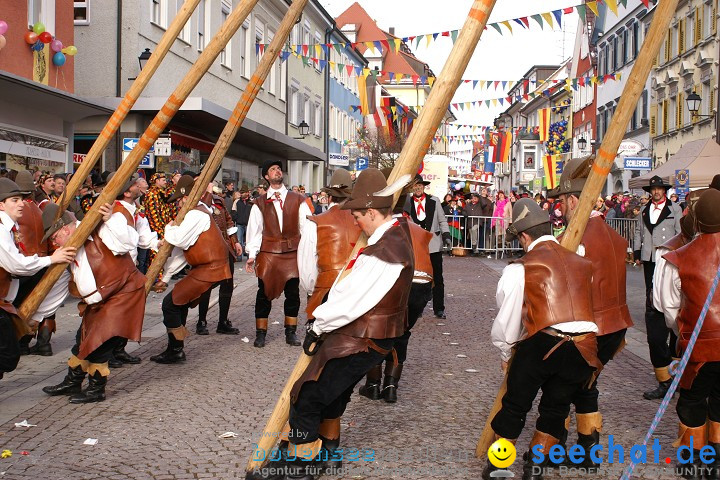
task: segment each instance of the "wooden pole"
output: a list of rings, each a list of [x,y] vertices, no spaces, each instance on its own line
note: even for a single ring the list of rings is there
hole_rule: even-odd
[[[592,209],[601,191],[616,157],[617,152],[632,114],[643,90],[653,64],[677,7],[679,0],[664,0],[657,5],[652,22],[637,58],[629,76],[609,127],[597,152],[594,165],[581,194],[578,207],[563,236],[561,244],[569,250],[575,252],[580,244]],[[476,449],[476,457],[484,457],[494,438],[490,423],[501,407],[501,400],[506,391],[506,378],[499,391],[482,433]]]
[[[124,184],[136,170],[140,162],[163,131],[222,50],[242,24],[259,0],[245,0],[234,10],[201,54],[196,62],[171,95],[143,134],[137,146],[133,149],[104,189],[67,243],[68,247],[80,247],[101,220],[98,210],[101,205],[114,202]],[[19,316],[26,321],[33,314],[66,267],[62,264],[50,266],[45,274],[33,291],[18,309]]]
[[[159,67],[167,53],[193,13],[200,0],[186,0],[162,37],[155,50],[106,124],[95,141],[83,162],[68,183],[65,190],[56,202],[60,205],[58,216],[66,210],[70,202],[80,188],[107,147],[109,143]]]
[[[215,145],[200,175],[194,184],[191,192],[179,212],[175,220],[176,224],[180,224],[189,210],[194,209],[221,166],[224,157],[231,145],[240,127],[244,121],[263,84],[278,58],[279,54],[297,19],[301,14],[308,0],[295,0],[282,21],[271,43],[266,49],[262,58]],[[147,272],[146,289],[146,295],[150,291],[172,250],[172,245],[165,243],[159,250]]]
[[[388,185],[406,174],[415,175],[429,148],[433,137],[440,125],[455,92],[460,84],[464,73],[485,27],[496,0],[474,0],[467,19],[456,41],[445,65],[433,88],[423,109],[400,155],[388,180]],[[311,358],[302,352],[276,404],[263,433],[247,464],[246,470],[250,471],[262,465],[266,461],[277,440],[274,434],[281,431],[289,416],[290,392],[294,384],[306,369]],[[367,240],[363,234],[358,241],[350,258],[365,244]]]

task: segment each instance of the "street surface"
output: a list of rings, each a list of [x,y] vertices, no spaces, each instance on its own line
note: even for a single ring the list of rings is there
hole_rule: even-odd
[[[253,348],[255,279],[237,267],[231,320],[242,331],[239,336],[216,335],[216,290],[209,316],[211,336],[190,336],[186,343],[187,362],[183,365],[157,365],[148,359],[167,345],[160,309],[162,295],[152,294],[148,301],[142,345],[128,344],[128,350],[143,357],[143,363],[111,371],[105,403],[71,406],[66,397],[48,397],[40,387],[60,382],[65,375],[67,359],[79,321],[74,302],[69,300],[58,316],[58,332],[53,338],[53,357],[23,357],[17,370],[0,379],[0,450],[12,450],[12,457],[0,459],[0,477],[4,479],[228,479],[243,478],[247,459],[301,350],[284,344],[281,301],[274,302],[266,349]],[[507,260],[445,257],[447,321],[434,318],[430,305],[414,329],[396,404],[373,402],[355,394],[343,419],[341,445],[355,461],[344,461],[348,471],[342,478],[367,479],[439,478],[478,479],[487,458],[474,459],[475,446],[501,381],[499,352],[489,341],[490,327],[496,311],[494,295],[497,281]],[[629,332],[627,348],[601,373],[600,384],[604,429],[601,443],[607,447],[607,434],[614,434],[614,444],[624,446],[627,462],[631,445],[641,443],[660,402],[643,400],[642,392],[656,385],[644,341],[644,287],[641,269],[629,266],[628,297],[636,327]],[[673,455],[677,428],[673,401],[655,436],[662,446],[661,460]],[[518,442],[518,459],[510,470],[521,476],[522,455],[532,435],[535,419],[533,411]],[[671,479],[676,476],[662,464],[637,467],[637,478]],[[595,478],[619,478],[623,466],[611,465]],[[192,310],[187,325],[193,333],[198,313]],[[555,473],[545,478],[577,478],[570,473]],[[13,425],[24,420],[38,426],[26,428]],[[224,432],[236,432],[236,438],[219,438]],[[568,444],[575,444],[574,420]],[[83,444],[88,439],[98,439],[95,445]]]

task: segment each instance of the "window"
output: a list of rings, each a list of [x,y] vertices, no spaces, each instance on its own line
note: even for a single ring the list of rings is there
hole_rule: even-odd
[[[280,74],[280,100],[285,101],[287,93],[286,94],[287,84],[287,62],[281,62],[279,70]]]
[[[702,84],[702,99],[711,99],[711,86],[710,82],[706,82]],[[708,115],[711,110],[710,102],[701,102],[701,115]]]
[[[666,131],[670,131],[676,127],[677,105],[677,97],[672,97],[669,102],[668,109],[668,113],[667,115],[668,119],[668,123]]]
[[[288,114],[289,122],[294,125],[299,125],[300,122],[298,121],[299,115],[300,102],[299,98],[300,98],[299,92],[297,86],[294,85],[290,87],[290,99],[289,110]]]
[[[633,25],[632,46],[632,59],[636,58],[639,52],[639,47],[641,43],[640,34],[640,26],[638,22]]]
[[[83,1],[74,1],[74,25],[89,25],[89,0]]]
[[[314,43],[319,45],[323,43],[322,41],[322,37],[320,33],[321,32],[315,31],[315,36]],[[321,72],[320,62],[318,62],[314,65],[317,72]]]
[[[713,17],[713,11],[714,9],[712,5],[705,3],[703,6],[702,34],[702,39],[706,38],[710,36],[712,30],[712,26],[714,22]]]
[[[231,61],[231,56],[232,38],[226,45],[224,49],[220,53],[220,64],[228,68],[232,68]],[[232,8],[232,6],[229,0],[221,0],[221,21],[223,25],[229,16]]]
[[[42,12],[42,0],[28,0],[28,24],[31,26],[40,21]]]
[[[684,103],[683,105],[684,100],[684,96],[682,92],[678,92],[677,99],[677,128],[680,129],[684,126]]]
[[[678,47],[679,29],[677,25],[671,29],[670,38],[670,59],[675,58],[678,54]]]
[[[321,107],[321,102],[318,100],[316,100],[314,106],[314,134],[319,137],[322,136],[323,130],[323,110]]]
[[[247,48],[250,43],[249,38],[249,32],[250,24],[247,18],[241,27],[239,36],[240,64],[240,71],[242,76],[248,77],[249,75],[247,60],[248,56]]]
[[[303,102],[301,112],[302,116],[298,118],[301,122],[303,120],[311,126],[310,130],[312,133],[312,125],[310,125],[313,121],[313,115],[311,115],[311,103],[309,95],[305,94],[302,100]]]
[[[616,55],[617,59],[616,64],[616,68],[622,67],[625,63],[626,58],[625,55],[625,32],[619,32],[618,34],[616,48]]]
[[[695,28],[696,26],[695,15],[693,12],[685,21],[685,41],[686,39],[685,49],[686,51],[690,50],[694,47],[697,42],[696,39]]]
[[[206,0],[200,0],[197,10],[197,45],[196,45],[198,52],[202,52],[206,45],[205,33],[206,21],[205,14],[206,4]]]
[[[151,0],[151,23],[152,23],[163,28],[167,28],[167,0]]]
[[[618,68],[618,64],[617,45],[617,38],[613,38],[610,43],[610,47],[609,52],[612,58],[611,59],[609,72],[614,72]]]
[[[178,37],[181,40],[189,44],[191,43],[191,21],[187,21],[180,33]],[[184,5],[184,0],[176,0],[176,14],[181,10],[183,3]]]
[[[256,18],[255,31],[255,41],[253,46],[265,43],[265,25],[263,22]],[[256,53],[255,58],[255,62],[254,69],[258,66],[263,55],[256,47],[254,47]]]

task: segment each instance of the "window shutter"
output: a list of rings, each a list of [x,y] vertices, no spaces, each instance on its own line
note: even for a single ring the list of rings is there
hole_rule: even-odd
[[[666,133],[668,130],[668,100],[666,99],[664,100],[663,101],[663,118],[662,133]]]
[[[684,53],[685,41],[685,19],[682,19],[678,25],[678,55],[682,55]]]
[[[650,134],[653,138],[656,134],[656,115],[654,111],[651,115],[650,122]]]
[[[702,13],[700,8],[696,8],[695,15],[695,33],[694,44],[697,45],[700,41],[702,37]]]
[[[712,11],[712,24],[711,22],[712,28],[712,32],[714,35],[717,31],[717,0],[713,0]]]
[[[677,128],[679,129],[683,127],[684,123],[683,112],[684,114],[683,99],[683,93],[679,91],[677,98]]]
[[[670,55],[671,49],[671,41],[672,29],[668,29],[668,33],[666,38],[665,57],[665,62],[669,61],[671,57]]]
[[[716,92],[715,88],[711,86],[710,91],[710,95],[709,112],[715,112],[716,110]],[[711,80],[711,85],[715,85],[715,79],[714,76]]]

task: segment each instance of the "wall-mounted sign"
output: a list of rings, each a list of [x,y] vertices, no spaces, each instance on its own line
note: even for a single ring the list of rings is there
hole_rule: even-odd
[[[624,157],[624,169],[629,170],[651,170],[652,166],[652,162],[651,158],[647,157]]]

